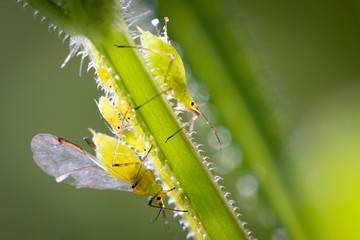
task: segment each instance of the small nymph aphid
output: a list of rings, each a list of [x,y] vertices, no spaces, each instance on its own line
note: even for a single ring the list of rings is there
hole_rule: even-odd
[[[113,102],[108,99],[104,97],[100,97],[100,98],[97,104],[100,112],[103,117],[107,122],[110,130],[113,134],[117,136],[117,145],[119,145],[121,139],[127,143],[127,144],[136,149],[139,153],[144,154],[147,152],[147,145],[143,138],[129,129],[129,127],[133,127],[134,121],[129,112],[130,107],[122,114],[117,110],[120,108],[116,108],[113,104]],[[113,163],[115,159],[115,153],[114,151]]]

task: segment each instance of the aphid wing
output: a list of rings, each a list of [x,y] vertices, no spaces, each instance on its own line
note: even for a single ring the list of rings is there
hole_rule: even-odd
[[[97,159],[89,153],[77,146],[67,141],[50,134],[38,134],[32,139],[31,146],[34,160],[43,171],[55,177],[57,182],[65,182],[76,187],[83,188],[112,189],[126,191],[131,191],[127,183],[124,182],[111,177],[105,169]]]

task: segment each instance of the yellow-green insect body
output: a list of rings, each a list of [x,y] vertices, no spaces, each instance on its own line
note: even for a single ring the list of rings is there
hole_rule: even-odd
[[[115,149],[117,143],[117,139],[106,135],[101,133],[97,133],[93,132],[93,137],[92,139],[96,147],[96,156],[104,165],[111,174],[115,178],[131,182],[135,180],[136,174],[142,164],[139,158],[133,150],[126,145],[118,144],[117,149]],[[122,154],[115,154],[115,164],[128,164],[121,167],[112,167],[112,160],[114,152]]]
[[[129,103],[123,99],[120,93],[120,91],[116,92],[116,107],[118,111],[124,118],[126,122],[130,125],[134,126],[138,124],[138,123],[134,117],[133,115],[134,111],[131,107]]]
[[[98,78],[96,79],[98,84],[100,85],[107,94],[116,92],[117,85],[116,87],[115,82],[115,81],[113,76],[110,71],[110,69],[105,62],[103,57],[97,49],[89,42],[87,45],[88,49],[89,48],[88,52],[90,53],[89,56],[92,62],[93,63],[91,65],[95,68]]]
[[[96,156],[103,164],[114,178],[120,179],[129,183],[135,194],[143,195],[147,194],[156,198],[155,200],[162,206],[163,204],[163,199],[166,195],[167,191],[164,191],[162,186],[156,183],[156,178],[152,170],[146,169],[139,158],[137,157],[135,152],[126,145],[121,144],[117,144],[117,139],[101,133],[96,133],[93,131],[93,141],[96,147]],[[117,166],[112,166],[113,153],[116,152],[115,162]]]
[[[142,130],[139,126],[133,126],[135,120],[128,114],[126,109],[124,115],[120,114],[117,108],[113,104],[110,100],[102,96],[99,100],[97,104],[100,112],[111,128],[111,130],[114,134],[118,136],[118,142],[122,135],[122,139],[129,145],[137,150],[140,154],[146,154],[147,150],[148,150],[146,142],[144,140],[144,134]],[[130,126],[136,128],[136,134],[131,130],[126,129]],[[138,134],[139,130],[142,134]]]
[[[144,57],[156,78],[157,81],[161,84],[166,84],[166,88],[173,90],[173,96],[177,101],[180,109],[186,110],[191,112],[194,114],[191,120],[165,140],[167,141],[187,126],[195,121],[201,114],[205,119],[215,135],[219,143],[220,148],[221,150],[221,142],[218,134],[215,128],[203,113],[200,108],[191,97],[188,91],[184,65],[180,56],[174,47],[168,42],[166,24],[169,18],[165,18],[164,37],[160,37],[160,32],[157,25],[158,21],[157,18],[153,23],[158,31],[159,36],[156,36],[139,28],[138,29],[141,33],[140,39],[141,41],[142,47],[138,47],[144,52]]]
[[[148,194],[152,197],[148,204],[150,206],[160,208],[158,216],[163,209],[181,212],[188,212],[184,210],[171,209],[164,207],[163,200],[168,192],[175,189],[164,190],[161,185],[156,183],[156,178],[153,171],[144,167],[143,163],[133,150],[126,145],[121,144],[117,145],[117,139],[95,131],[90,129],[93,134],[94,148],[96,152],[96,157],[86,151],[77,145],[62,138],[49,134],[39,134],[34,137],[31,142],[31,149],[33,153],[33,157],[35,161],[41,169],[50,175],[54,176],[57,182],[64,182],[79,188],[111,189],[123,191],[131,191],[137,194],[144,195]],[[116,154],[116,166],[111,165],[114,151]],[[157,205],[152,204],[157,201]]]
[[[109,92],[113,92],[115,87],[115,83],[113,78],[106,65],[105,66],[102,60],[98,62],[98,67],[97,65],[96,70],[100,80],[102,81],[103,85],[105,91]]]
[[[110,100],[102,96],[101,96],[97,104],[100,112],[105,119],[111,127],[113,129],[111,129],[114,134],[118,134],[121,133],[124,127],[124,121],[121,117],[117,110],[112,104]]]
[[[185,107],[189,109],[199,109],[188,92],[187,83],[184,65],[180,56],[176,50],[172,45],[158,37],[149,32],[144,32],[143,30],[141,37],[141,43],[143,47],[153,51],[144,50],[144,56],[148,63],[150,68],[152,69],[152,73],[157,76],[157,80],[160,84],[164,83],[167,84],[166,88],[171,88],[173,91],[173,97],[181,104]]]

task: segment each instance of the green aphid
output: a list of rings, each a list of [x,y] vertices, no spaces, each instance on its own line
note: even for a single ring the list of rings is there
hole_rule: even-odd
[[[158,32],[158,37],[147,31],[144,31],[138,27],[138,29],[141,33],[140,39],[142,45],[141,47],[131,46],[124,46],[114,45],[120,48],[136,48],[142,50],[143,54],[149,65],[149,67],[153,69],[152,73],[156,76],[157,81],[161,84],[166,84],[166,90],[161,93],[173,91],[173,96],[178,102],[182,110],[185,110],[193,113],[192,119],[181,127],[180,129],[167,138],[166,142],[184,128],[192,123],[201,115],[203,116],[211,128],[217,139],[221,149],[221,142],[218,134],[215,128],[203,113],[200,108],[191,97],[188,91],[184,65],[180,56],[174,47],[168,42],[166,25],[169,19],[165,17],[164,37],[162,37],[157,25],[158,21],[156,19],[154,24]],[[139,106],[135,108],[135,110],[141,107],[158,96],[155,96]]]

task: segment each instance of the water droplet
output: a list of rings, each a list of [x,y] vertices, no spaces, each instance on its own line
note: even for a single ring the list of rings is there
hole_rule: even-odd
[[[218,157],[212,158],[212,160],[215,164],[216,168],[216,172],[220,174],[226,174],[230,172],[236,168],[240,165],[241,165],[243,157],[242,153],[238,148],[234,147],[228,147],[221,152],[218,152],[222,154],[221,158],[220,159],[220,154]]]
[[[277,228],[279,229],[275,229],[272,234],[272,240],[288,240],[290,239],[288,234],[287,229],[283,228]]]
[[[258,187],[258,182],[256,178],[249,174],[246,174],[242,176],[237,180],[236,186],[239,194],[243,196],[248,196],[255,195],[257,191]]]

